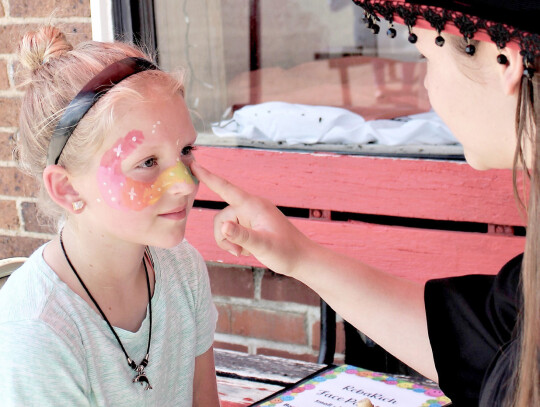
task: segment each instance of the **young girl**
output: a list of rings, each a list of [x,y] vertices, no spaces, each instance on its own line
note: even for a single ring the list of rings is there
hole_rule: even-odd
[[[199,185],[187,168],[191,161],[196,135],[184,100],[182,81],[161,71],[139,50],[127,44],[87,42],[73,48],[57,28],[49,26],[25,35],[20,46],[20,62],[28,70],[21,112],[17,151],[21,166],[36,178],[40,186],[40,205],[43,213],[59,224],[59,235],[35,251],[23,266],[12,275],[0,293],[0,396],[2,406],[143,406],[218,406],[212,344],[217,314],[211,298],[207,271],[203,259],[184,239],[185,225]]]
[[[250,195],[193,163],[191,167],[197,176],[230,204],[215,219],[216,240],[221,247],[238,255],[251,253],[272,270],[297,278],[316,291],[345,319],[416,370],[439,382],[441,388],[457,407],[540,406],[540,134],[540,1],[465,0],[453,1],[354,0],[366,11],[366,23],[375,32],[388,30],[389,36],[395,35],[393,24],[403,23],[409,28],[409,41],[415,44],[427,61],[425,84],[433,107],[462,143],[467,161],[476,169],[509,168],[524,172],[531,182],[526,205],[528,221],[525,253],[509,261],[495,277],[474,275],[430,281],[424,286],[388,275],[355,259],[348,258],[314,243],[301,233],[268,201]],[[388,19],[389,27],[381,22]]]

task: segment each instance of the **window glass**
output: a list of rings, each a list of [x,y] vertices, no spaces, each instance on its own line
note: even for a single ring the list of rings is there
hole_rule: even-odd
[[[348,0],[164,0],[154,3],[157,41],[160,65],[167,70],[185,69],[186,99],[192,109],[201,144],[250,146],[271,148],[340,151],[351,153],[388,152],[399,154],[412,152],[461,157],[461,147],[431,109],[423,83],[425,64],[415,47],[408,42],[406,27],[395,25],[395,39],[387,35],[388,23],[379,21],[380,33],[375,36],[363,21],[363,11]]]

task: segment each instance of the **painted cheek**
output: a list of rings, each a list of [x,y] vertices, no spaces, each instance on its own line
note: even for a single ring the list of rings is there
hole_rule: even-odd
[[[135,180],[126,176],[122,171],[121,166],[122,161],[136,149],[137,145],[141,143],[144,139],[142,132],[133,130],[125,137],[117,142],[102,158],[97,176],[99,189],[104,201],[113,208],[121,210],[130,210],[139,211],[157,202],[168,188],[177,183],[184,183],[193,184],[198,182],[188,169],[181,161],[161,173],[154,183],[147,183]]]
[[[97,177],[99,189],[104,201],[112,207],[116,209],[123,209],[140,210],[144,208],[143,203],[140,198],[144,189],[142,184],[126,177],[121,168],[122,161],[133,152],[144,139],[143,132],[136,130],[132,130],[125,137],[121,139],[109,150],[102,157],[98,171]]]

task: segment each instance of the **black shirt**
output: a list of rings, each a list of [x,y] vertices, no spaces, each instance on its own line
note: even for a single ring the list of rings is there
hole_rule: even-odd
[[[427,282],[425,288],[425,302],[429,335],[435,363],[439,378],[439,386],[455,407],[500,406],[512,382],[513,376],[512,371],[518,352],[518,343],[514,331],[522,301],[520,282],[522,255],[519,255],[506,264],[496,276],[474,275],[433,280]]]

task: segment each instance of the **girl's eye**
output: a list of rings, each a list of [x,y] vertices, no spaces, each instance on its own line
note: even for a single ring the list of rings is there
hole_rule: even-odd
[[[189,145],[187,146],[186,146],[182,149],[181,153],[183,156],[187,156],[191,155],[196,148],[196,147]]]
[[[149,158],[140,164],[139,165],[138,167],[141,168],[151,168],[157,165],[157,161],[156,159],[152,157],[153,158]]]

